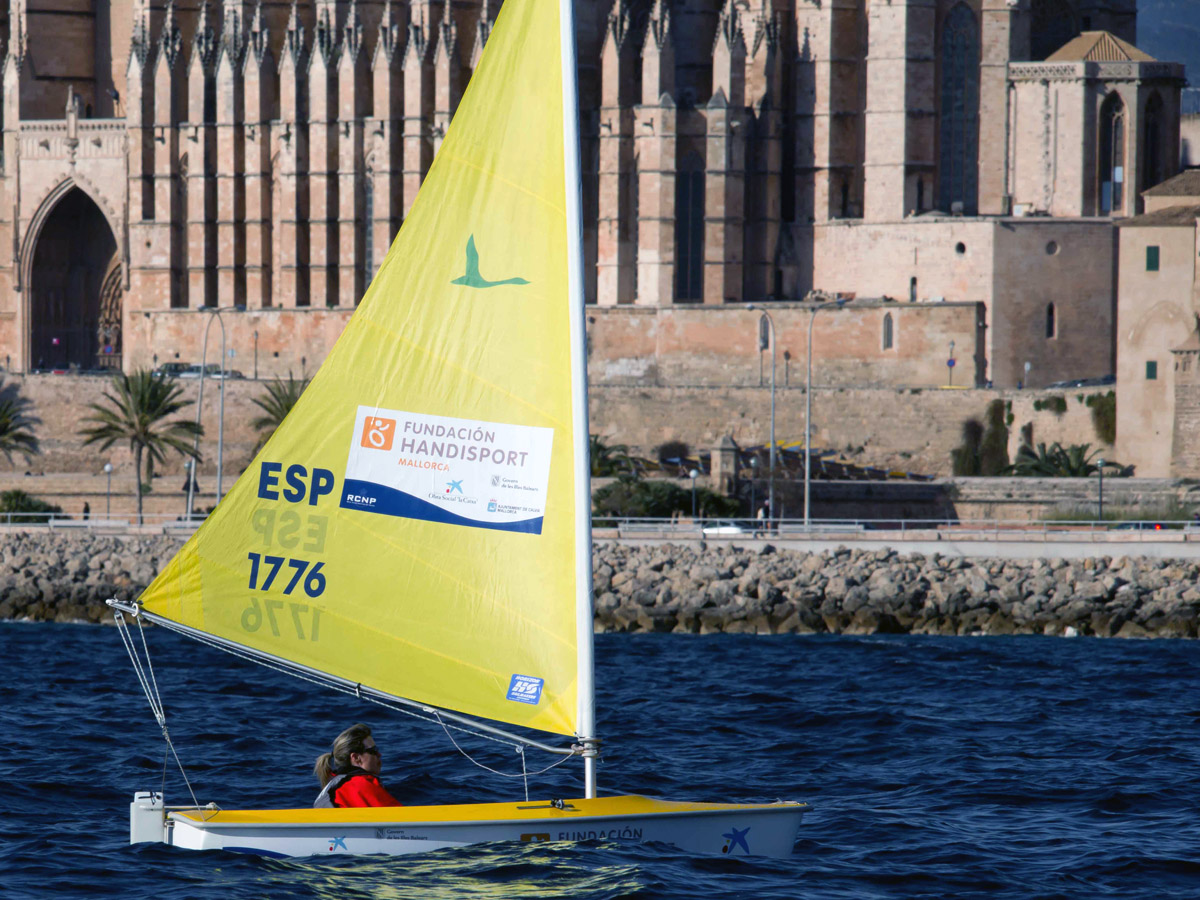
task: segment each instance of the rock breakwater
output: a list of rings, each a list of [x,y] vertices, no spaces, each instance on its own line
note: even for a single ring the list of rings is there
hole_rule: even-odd
[[[640,547],[600,541],[595,548],[596,630],[637,632],[1014,634],[1194,637],[1200,632],[1200,561],[1132,557],[1020,560],[980,559],[843,548],[819,554],[777,549],[768,544],[717,546],[670,544]],[[181,539],[163,536],[117,536],[31,532],[0,536],[0,619],[97,622],[111,620],[106,597],[135,598],[181,545]]]
[[[182,539],[164,536],[117,536],[88,533],[11,532],[0,536],[0,620],[10,619],[44,621],[112,621],[111,611],[103,602],[109,598],[134,600],[183,544]]]
[[[671,632],[1016,634],[1196,637],[1200,618],[1200,562],[1132,557],[1079,559],[992,560],[842,548],[821,554],[777,550],[768,544],[693,548],[680,545],[645,547],[603,543],[594,550],[597,630]]]

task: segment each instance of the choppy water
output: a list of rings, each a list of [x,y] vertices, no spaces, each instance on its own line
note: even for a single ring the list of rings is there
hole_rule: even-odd
[[[352,858],[288,861],[126,843],[131,792],[161,786],[163,745],[114,630],[87,626],[0,624],[0,894],[9,897],[435,898],[808,897],[1194,898],[1200,896],[1199,682],[1196,643],[1009,638],[598,635],[599,722],[608,748],[600,774],[602,792],[638,792],[678,799],[804,799],[814,805],[790,860],[695,857],[663,846],[609,843],[481,846],[394,859]],[[292,680],[156,629],[149,636],[172,733],[200,799],[231,806],[309,805],[316,789],[310,762],[342,727],[358,718],[371,722],[384,753],[384,782],[407,803],[509,799],[521,788],[471,766],[431,727]],[[532,784],[533,795],[575,795],[577,778],[568,764]],[[167,772],[168,802],[183,802],[187,793],[176,771]],[[486,761],[519,771],[516,755],[481,750]]]

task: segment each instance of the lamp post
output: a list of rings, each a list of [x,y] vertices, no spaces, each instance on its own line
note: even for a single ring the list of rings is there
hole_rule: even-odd
[[[1103,480],[1105,461],[1103,458],[1098,458],[1097,461],[1099,480],[1098,503],[1098,518],[1102,523],[1103,519]]]
[[[750,514],[752,518],[757,514],[756,504],[756,489],[757,469],[759,464],[757,454],[751,457],[749,463],[751,470],[751,476],[750,480],[751,486],[751,501]]]
[[[773,516],[775,509],[775,480],[776,458],[775,417],[776,389],[776,353],[777,343],[774,322],[769,312],[754,304],[749,304],[749,309],[761,312],[760,325],[760,348],[762,332],[761,323],[765,321],[768,327],[772,357],[770,397],[770,444],[769,467],[769,511]]]
[[[804,526],[806,530],[810,528],[811,452],[812,375],[813,337],[813,323],[818,312],[829,307],[841,308],[848,302],[845,298],[815,305],[810,311],[807,339],[806,411],[805,416],[805,457],[804,486]],[[772,514],[775,507],[772,503]]]
[[[111,516],[111,476],[113,469],[111,462],[106,462],[103,468],[107,478],[106,489],[106,519]]]
[[[218,307],[200,307],[201,311],[212,313],[205,327],[200,368],[200,379],[197,403],[197,432],[194,438],[193,451],[193,461],[198,454],[199,430],[201,419],[204,381],[206,370],[206,357],[209,332],[214,318],[221,326],[221,377],[218,428],[217,487],[217,503],[221,501],[222,493],[223,440],[223,419],[225,392],[226,331]],[[194,478],[190,478],[188,486],[187,517],[191,521],[194,499]]]
[[[956,361],[954,354],[955,346],[955,341],[951,340],[949,343],[949,352],[947,361],[948,375],[948,386],[953,386],[953,374]]]
[[[692,519],[696,519],[696,479],[700,473],[697,469],[691,469],[688,474],[691,480]]]
[[[253,367],[254,379],[258,380],[258,370],[257,366],[258,358],[258,331],[254,329],[253,333],[254,355]]]

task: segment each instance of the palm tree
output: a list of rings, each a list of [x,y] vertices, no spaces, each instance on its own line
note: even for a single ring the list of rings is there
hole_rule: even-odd
[[[286,382],[278,378],[266,385],[266,393],[264,397],[255,398],[253,402],[263,410],[265,414],[253,420],[252,425],[257,431],[268,432],[261,437],[255,448],[255,452],[262,447],[290,412],[309,383],[311,379],[306,377],[300,380],[295,380],[290,372]]]
[[[83,420],[95,424],[78,432],[85,437],[84,444],[99,443],[102,451],[120,441],[128,441],[134,458],[137,493],[138,524],[143,522],[142,458],[146,453],[151,463],[165,461],[165,451],[172,449],[184,456],[200,458],[193,448],[194,439],[204,432],[197,423],[182,419],[166,422],[166,418],[191,404],[191,400],[181,400],[182,389],[165,377],[143,369],[131,375],[120,373],[114,377],[111,386],[112,393],[104,393],[105,404],[89,404],[94,414]]]
[[[1004,474],[1028,477],[1088,477],[1100,471],[1097,461],[1101,450],[1090,450],[1090,444],[1074,444],[1064,448],[1059,442],[1048,445],[1039,442],[1036,449],[1024,443],[1019,449],[1015,462],[1004,470]],[[1107,465],[1119,466],[1111,461]]]
[[[38,441],[29,429],[36,421],[26,413],[30,403],[15,392],[15,388],[2,388],[0,392],[0,450],[11,465],[13,452],[19,452],[27,458],[39,452]]]
[[[648,466],[648,461],[644,459],[630,454],[628,446],[623,444],[607,445],[601,436],[593,434],[589,437],[590,474],[594,477],[603,477],[617,475],[639,478]]]

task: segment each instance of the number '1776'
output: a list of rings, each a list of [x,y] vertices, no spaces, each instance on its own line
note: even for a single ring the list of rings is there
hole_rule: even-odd
[[[302,584],[304,593],[313,599],[319,596],[325,591],[326,579],[322,571],[324,563],[320,562],[310,565],[309,561],[269,555],[262,556],[254,551],[247,554],[251,564],[248,587],[253,590],[269,591],[274,586],[282,586],[283,595],[291,595],[297,586]],[[279,578],[282,570],[283,577]]]

